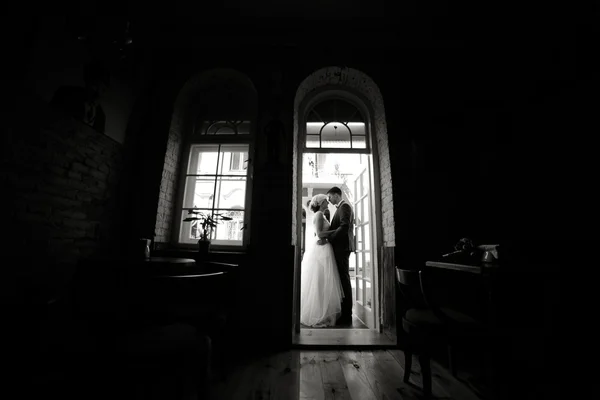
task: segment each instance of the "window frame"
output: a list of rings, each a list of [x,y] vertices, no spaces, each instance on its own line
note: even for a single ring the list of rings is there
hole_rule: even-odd
[[[246,186],[242,243],[241,245],[231,245],[211,243],[211,250],[230,252],[246,251],[248,249],[251,235],[251,221],[253,178],[253,161],[255,149],[255,135],[254,130],[255,126],[254,121],[249,120],[249,134],[201,134],[198,132],[192,132],[184,144],[178,177],[178,181],[177,200],[174,206],[174,217],[173,230],[171,234],[172,241],[177,247],[184,248],[197,248],[197,243],[188,243],[180,242],[179,236],[184,217],[182,214],[184,208],[185,192],[187,173],[191,157],[191,152],[194,145],[248,145],[248,158],[246,180]],[[210,119],[206,118],[202,121],[210,121]]]

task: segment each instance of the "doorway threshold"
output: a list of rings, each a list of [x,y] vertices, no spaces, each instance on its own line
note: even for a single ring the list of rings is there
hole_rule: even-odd
[[[329,329],[325,328],[311,329],[306,329],[302,328],[299,333],[294,333],[293,342],[294,347],[362,347],[395,348],[397,345],[396,340],[391,338],[384,334],[370,329]]]

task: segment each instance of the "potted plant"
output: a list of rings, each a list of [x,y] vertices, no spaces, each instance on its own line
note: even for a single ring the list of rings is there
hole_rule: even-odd
[[[233,218],[216,213],[213,215],[194,209],[190,209],[188,212],[188,216],[182,221],[187,222],[192,222],[192,225],[196,220],[196,227],[199,231],[200,235],[198,242],[199,253],[208,254],[210,246],[212,230],[221,221],[231,220]]]

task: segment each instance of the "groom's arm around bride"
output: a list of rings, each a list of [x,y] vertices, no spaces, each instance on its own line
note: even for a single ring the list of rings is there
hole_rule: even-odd
[[[335,213],[332,221],[331,222],[331,230],[322,232],[323,234],[317,243],[323,245],[329,241],[337,250],[344,251],[354,251],[353,217],[353,212],[352,208],[348,203],[342,202]]]

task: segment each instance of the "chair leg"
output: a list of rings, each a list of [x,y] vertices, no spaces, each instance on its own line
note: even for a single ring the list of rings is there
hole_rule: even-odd
[[[412,363],[412,352],[405,350],[404,352],[405,360],[404,373],[403,382],[408,383],[410,378]]]
[[[432,382],[430,362],[430,357],[427,355],[419,355],[419,362],[421,367],[423,386],[423,391],[425,396],[429,398],[432,394]]]
[[[453,377],[457,378],[456,361],[456,356],[453,347],[449,345],[447,348],[448,354],[448,358],[449,368]]]

